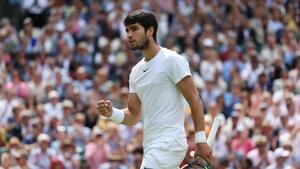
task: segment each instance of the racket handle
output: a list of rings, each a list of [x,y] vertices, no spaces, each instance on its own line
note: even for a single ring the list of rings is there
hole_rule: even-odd
[[[215,139],[216,135],[217,132],[219,127],[220,127],[222,121],[220,117],[216,117],[214,120],[211,130],[207,139],[207,144],[211,147]]]

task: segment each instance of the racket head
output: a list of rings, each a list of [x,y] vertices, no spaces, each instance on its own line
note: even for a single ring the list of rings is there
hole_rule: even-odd
[[[204,162],[202,161],[204,160],[198,159],[193,159],[190,163],[186,164],[180,168],[183,169],[208,169],[212,168],[209,166],[211,165]]]

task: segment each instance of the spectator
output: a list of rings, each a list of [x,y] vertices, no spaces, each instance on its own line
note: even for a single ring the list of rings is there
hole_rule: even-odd
[[[108,162],[108,157],[111,153],[110,147],[109,146],[106,141],[106,136],[102,130],[97,126],[96,125],[93,129],[93,131],[92,135],[93,139],[92,142],[88,143],[86,146],[85,157],[87,160],[87,162],[91,169],[98,169],[100,165],[105,163]]]
[[[274,160],[274,156],[272,151],[268,150],[267,142],[267,138],[265,136],[259,135],[254,138],[256,140],[254,140],[256,148],[247,153],[247,158],[249,158],[250,159],[252,163],[254,168],[264,168],[270,165]]]
[[[37,141],[37,145],[31,151],[29,155],[29,159],[28,160],[34,167],[42,169],[46,169],[50,168],[52,158],[55,156],[56,152],[52,149],[48,147],[49,141],[50,143],[50,139],[49,135],[45,134],[46,133],[42,133],[38,136]]]
[[[265,168],[268,169],[275,169],[279,168],[286,169],[293,168],[292,166],[287,164],[286,161],[289,156],[289,151],[285,150],[282,148],[277,148],[274,153],[275,158],[275,162],[274,162]]]
[[[76,147],[77,148],[83,150],[83,149],[90,139],[91,133],[91,129],[87,127],[84,126],[85,116],[81,113],[76,113],[75,115],[73,124],[67,129],[67,133],[71,136],[71,138],[74,143]]]
[[[53,90],[49,92],[48,95],[49,102],[44,105],[45,111],[47,115],[48,118],[51,119],[49,118],[55,117],[59,119],[60,120],[62,120],[63,116],[61,104],[59,101],[59,96],[57,92],[58,91]]]
[[[58,156],[56,156],[57,160],[59,160],[63,165],[65,169],[79,169],[80,167],[80,156],[77,154],[75,154],[75,146],[71,139],[66,139],[68,138],[64,139],[61,145],[60,152]]]

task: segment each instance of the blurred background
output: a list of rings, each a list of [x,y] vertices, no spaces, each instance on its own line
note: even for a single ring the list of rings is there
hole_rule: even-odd
[[[300,5],[300,0],[113,0],[0,0],[0,168],[31,169],[139,169],[142,158],[142,122],[132,127],[115,124],[99,116],[96,109],[96,104],[99,99],[110,99],[116,108],[123,108],[127,105],[128,89],[128,77],[132,67],[140,60],[141,54],[128,49],[123,21],[128,12],[141,8],[152,10],[156,13],[159,21],[158,36],[158,44],[176,51],[188,60],[194,81],[204,104],[206,133],[209,133],[213,120],[217,116],[221,117],[223,122],[213,146],[214,155],[213,168],[247,169],[300,168]],[[186,109],[186,130],[190,147],[183,164],[191,160],[189,153],[194,150],[194,131],[189,109]]]

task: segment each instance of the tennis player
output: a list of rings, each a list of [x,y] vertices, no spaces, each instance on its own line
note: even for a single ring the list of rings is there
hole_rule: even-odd
[[[124,20],[130,49],[135,50],[140,50],[143,55],[143,59],[134,66],[130,74],[129,83],[129,92],[128,107],[124,109],[117,109],[112,107],[112,103],[108,100],[100,100],[98,103],[98,110],[100,114],[109,118],[115,122],[124,124],[130,126],[135,125],[142,117],[144,135],[143,142],[144,154],[141,169],[174,169],[178,168],[186,153],[187,149],[187,144],[184,123],[185,112],[184,99],[188,102],[192,112],[192,116],[195,128],[195,138],[196,148],[195,156],[199,156],[208,163],[212,160],[212,151],[206,142],[206,136],[204,130],[204,123],[203,106],[193,82],[189,68],[188,62],[181,56],[175,52],[158,45],[156,39],[158,24],[155,14],[153,12],[139,9],[130,13]]]

